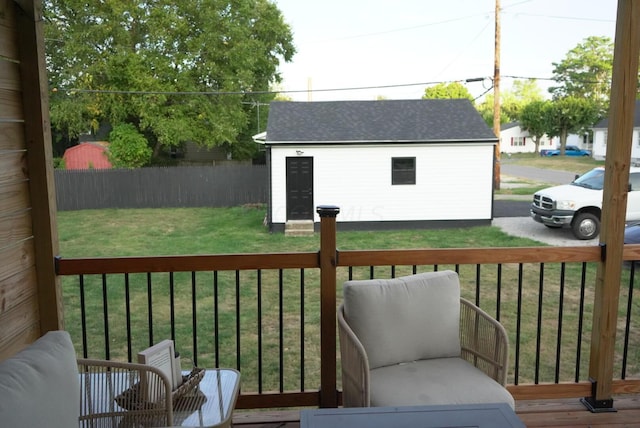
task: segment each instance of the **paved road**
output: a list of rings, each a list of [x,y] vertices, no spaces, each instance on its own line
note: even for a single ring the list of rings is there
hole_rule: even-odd
[[[493,204],[494,212],[494,218],[503,217],[528,217],[531,204],[531,200],[494,200],[494,206]]]

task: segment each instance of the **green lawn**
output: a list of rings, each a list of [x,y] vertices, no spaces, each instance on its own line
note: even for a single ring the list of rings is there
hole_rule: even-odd
[[[300,273],[295,270],[254,272],[218,272],[218,299],[214,292],[214,275],[209,272],[198,272],[195,284],[190,273],[175,273],[170,281],[167,274],[152,274],[154,341],[170,336],[171,305],[175,309],[175,328],[178,345],[187,364],[193,352],[190,345],[193,334],[193,308],[197,312],[198,366],[213,366],[216,345],[220,351],[220,364],[226,366],[236,366],[236,346],[241,346],[243,391],[257,391],[259,367],[257,324],[262,326],[262,382],[265,390],[279,389],[278,354],[283,351],[285,388],[296,390],[302,363],[298,360],[301,337],[298,325],[304,322],[305,338],[304,369],[307,387],[315,388],[319,369],[318,327],[319,321],[318,271],[305,270],[305,294],[301,292]],[[319,251],[319,236],[286,237],[281,233],[270,233],[264,224],[265,206],[248,207],[171,209],[109,209],[57,213],[61,257],[97,257]],[[541,381],[553,381],[558,327],[559,301],[563,300],[563,323],[561,379],[571,380],[577,343],[576,326],[578,319],[580,264],[570,264],[565,267],[548,265],[544,267],[545,289],[539,289],[539,266],[526,267],[520,289],[517,265],[505,265],[501,274],[503,288],[501,297],[502,321],[510,335],[512,346],[511,359],[515,358],[516,330],[520,321],[520,383],[532,382],[536,346],[541,348]],[[97,350],[96,357],[104,350],[103,289],[108,291],[111,356],[116,359],[126,358],[125,282],[129,280],[134,350],[146,347],[149,312],[146,274],[132,274],[126,279],[121,275],[88,275],[84,278],[90,348]],[[510,236],[491,226],[430,230],[341,232],[338,225],[337,245],[339,249],[379,249],[541,246],[539,242]],[[496,294],[496,267],[485,266],[476,281],[476,266],[462,266],[461,271],[463,294],[472,300],[479,285],[482,300],[491,312]],[[63,280],[66,326],[79,347],[80,326],[78,278],[66,276]],[[589,328],[594,269],[590,267],[588,277],[585,329]],[[589,333],[585,330],[582,336],[582,378],[586,373]],[[631,361],[639,361],[638,338],[633,337]],[[220,334],[216,338],[213,332],[214,314],[219,318]],[[389,268],[376,268],[376,275],[389,277]],[[518,297],[522,302],[522,319],[516,319]],[[542,318],[538,319],[537,308],[539,299],[544,301]],[[368,276],[368,268],[357,268],[355,276]],[[538,320],[542,330],[539,344],[536,334]],[[559,278],[566,275],[565,287],[561,290]],[[340,271],[339,283],[347,277],[345,269]],[[261,318],[257,317],[259,295],[261,304]],[[174,288],[175,301],[171,301],[170,287]],[[241,345],[235,343],[238,331],[241,337]],[[300,311],[300,300],[304,300],[304,312]],[[640,310],[635,298],[634,313]],[[280,337],[279,328],[283,323],[285,329]],[[284,306],[281,314],[278,309],[280,301]],[[407,273],[399,268],[397,275]]]

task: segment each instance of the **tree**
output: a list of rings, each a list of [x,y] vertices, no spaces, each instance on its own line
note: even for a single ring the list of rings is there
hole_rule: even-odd
[[[614,43],[607,37],[590,36],[568,52],[565,58],[560,63],[553,63],[553,79],[558,85],[548,89],[555,99],[569,97],[583,98],[591,101],[597,105],[603,114],[608,108],[608,101],[610,94],[613,63],[613,53]]]
[[[238,144],[238,136],[248,132],[257,119],[253,104],[257,98],[263,103],[269,100],[270,94],[259,94],[269,90],[270,84],[280,81],[278,66],[281,60],[290,61],[295,51],[292,42],[292,33],[275,4],[268,0],[183,0],[142,0],[138,1],[106,0],[98,2],[87,2],[79,0],[45,0],[45,20],[47,65],[51,87],[57,89],[50,98],[52,124],[73,138],[106,122],[114,126],[125,123],[133,124],[149,140],[157,156],[162,146],[177,146],[188,140],[206,147]]]
[[[469,99],[473,104],[474,98],[463,84],[459,82],[452,82],[450,83],[440,83],[425,89],[425,93],[422,98],[425,99],[455,99],[464,98]]]
[[[108,153],[109,159],[113,167],[120,168],[135,168],[144,166],[148,164],[151,158],[152,152],[144,136],[131,124],[120,124],[113,128],[109,135],[110,144]]]
[[[591,127],[600,117],[601,112],[597,104],[590,100],[584,98],[572,97],[564,97],[566,98],[556,99],[551,102],[549,107],[548,116],[549,126],[547,134],[551,137],[556,136],[560,137],[560,154],[564,156],[567,137],[568,133],[574,133],[586,131],[588,127]]]
[[[550,101],[537,100],[529,103],[522,108],[519,114],[519,121],[522,129],[526,130],[532,138],[535,146],[535,154],[539,153],[539,147],[542,137],[550,131]]]
[[[535,79],[528,79],[526,80],[515,80],[511,89],[502,91],[501,94],[501,105],[500,118],[501,124],[512,122],[518,119],[521,109],[527,104],[534,101],[539,101],[543,99],[542,92]],[[483,101],[477,108],[477,109],[487,124],[491,127],[493,126],[493,94],[488,94]]]

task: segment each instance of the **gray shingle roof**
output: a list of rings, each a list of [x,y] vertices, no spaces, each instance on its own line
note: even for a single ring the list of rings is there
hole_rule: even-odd
[[[634,121],[634,127],[640,127],[640,100],[636,100],[635,106]],[[609,117],[606,117],[593,126],[594,129],[604,128],[608,128]]]
[[[266,140],[267,144],[306,142],[426,142],[449,141],[498,141],[493,133],[468,99],[430,99],[425,100],[334,101],[330,102],[271,102],[270,107]]]

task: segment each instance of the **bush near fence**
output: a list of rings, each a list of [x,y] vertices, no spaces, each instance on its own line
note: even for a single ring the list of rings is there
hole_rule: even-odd
[[[224,165],[220,166],[155,167],[132,169],[72,170],[54,170],[57,205],[59,211],[72,210],[118,208],[155,208],[178,207],[224,207],[267,202],[267,169],[265,165]]]

